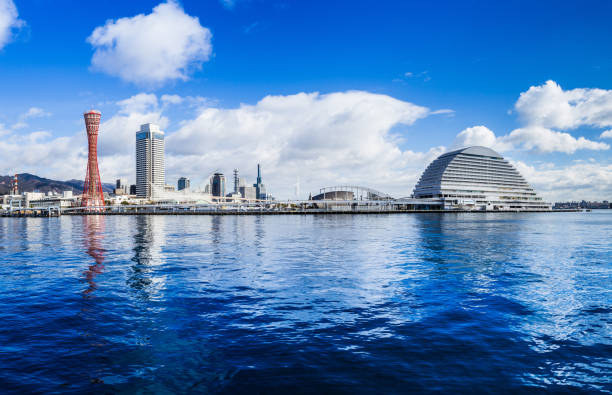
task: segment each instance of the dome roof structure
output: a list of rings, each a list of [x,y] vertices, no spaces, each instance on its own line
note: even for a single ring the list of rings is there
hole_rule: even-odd
[[[436,159],[426,168],[414,190],[414,198],[439,198],[444,200],[445,208],[465,208],[501,210],[535,210],[550,209],[550,204],[544,202],[516,169],[498,153],[489,148],[480,146],[471,146],[443,154]]]

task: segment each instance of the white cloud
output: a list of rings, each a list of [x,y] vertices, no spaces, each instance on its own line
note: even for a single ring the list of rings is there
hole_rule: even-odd
[[[285,96],[267,96],[255,104],[228,109],[209,107],[201,108],[194,119],[183,121],[179,130],[173,133],[167,131],[166,154],[167,182],[173,184],[179,176],[189,176],[196,187],[204,184],[210,172],[219,169],[228,174],[237,167],[250,183],[254,182],[257,163],[261,163],[269,190],[277,197],[293,197],[293,185],[299,176],[303,197],[323,186],[342,184],[366,185],[397,196],[409,196],[418,177],[426,165],[444,151],[444,147],[435,147],[425,152],[402,150],[395,135],[389,131],[398,124],[410,125],[431,113],[428,109],[384,95],[353,91],[327,94],[307,93]],[[105,183],[122,176],[134,181],[134,135],[142,123],[150,122],[159,123],[164,131],[169,121],[163,114],[163,102],[179,102],[176,97],[161,99],[152,94],[139,94],[117,102],[118,111],[107,119],[104,112],[98,141],[100,172]],[[19,135],[12,132],[0,143],[0,169],[8,171],[15,158],[22,158],[19,171],[27,171],[57,179],[83,178],[86,161],[86,137],[83,125],[72,137],[54,138],[48,134],[34,133]],[[182,98],[182,105],[190,108],[190,100]],[[43,151],[52,147],[51,154]]]
[[[122,114],[141,113],[158,108],[158,102],[156,94],[151,94],[139,93],[127,99],[120,101],[116,103],[120,108],[119,113]]]
[[[171,95],[165,94],[161,96],[161,100],[164,105],[167,105],[171,104],[175,105],[180,104],[182,103],[184,99],[180,96],[178,95]]]
[[[612,128],[601,133],[600,138],[612,138]]]
[[[21,116],[22,119],[34,118],[39,117],[47,117],[51,115],[52,114],[46,111],[41,108],[35,107],[30,107],[28,111]]]
[[[456,137],[451,147],[453,149],[457,149],[470,146],[475,146],[475,145],[488,147],[501,152],[511,149],[511,146],[501,141],[495,136],[494,132],[485,126],[480,125],[467,128],[460,132]]]
[[[0,0],[0,49],[2,49],[5,45],[9,43],[12,38],[13,33],[14,29],[18,29],[19,27],[23,26],[24,22],[18,18],[18,12],[16,6],[12,0]]]
[[[545,128],[557,128],[563,130],[574,129],[581,126],[607,127],[612,126],[612,90],[581,88],[569,90],[563,90],[556,82],[549,80],[543,85],[530,87],[527,91],[522,93],[515,105],[516,111],[526,124],[532,126],[539,126]]]
[[[428,160],[442,150],[438,148],[425,155],[401,150],[390,134],[391,128],[399,124],[409,125],[429,114],[428,109],[386,96],[357,91],[322,94],[316,93],[302,93],[286,96],[267,96],[254,105],[243,105],[234,109],[205,108],[195,119],[185,122],[179,130],[167,138],[167,152],[172,157],[167,174],[182,175],[199,174],[203,181],[208,174],[218,168],[228,171],[236,167],[252,178],[258,162],[262,163],[266,180],[273,194],[286,197],[292,195],[292,185],[296,177],[300,177],[302,189],[305,193],[320,187],[345,183],[368,184],[391,193],[409,194],[416,179]],[[179,170],[188,174],[178,174]]]
[[[519,149],[528,150],[534,150],[544,153],[559,152],[572,154],[579,150],[606,150],[610,148],[608,144],[590,140],[584,137],[575,137],[564,131],[584,126],[591,127],[603,127],[612,125],[612,90],[594,89],[576,89],[564,91],[555,81],[547,81],[544,85],[530,87],[526,92],[521,93],[515,105],[516,112],[525,125],[512,131],[507,135],[496,137],[492,131],[483,126],[477,126],[465,129],[457,135],[453,146],[484,145],[500,151],[506,151]],[[612,130],[601,133],[600,138],[612,137]]]
[[[612,195],[612,164],[603,164],[589,161],[587,162],[579,161],[569,165],[559,167],[551,163],[534,166],[519,161],[512,163],[517,169],[535,189],[540,194],[547,200],[552,202],[574,200],[609,200]]]
[[[507,135],[498,137],[491,130],[484,126],[474,126],[464,130],[457,135],[451,147],[458,148],[476,145],[486,146],[500,152],[505,152],[518,149],[529,150],[536,150],[543,153],[559,152],[571,154],[578,150],[606,150],[611,147],[607,144],[588,140],[583,137],[575,138],[568,133],[554,131],[543,127],[534,126],[516,129]]]
[[[77,173],[76,169],[84,168],[81,164],[86,162],[86,144],[74,136],[53,138],[50,132],[42,131],[36,131],[26,134],[17,134],[10,132],[6,133],[0,141],[0,173],[5,174],[27,172],[56,179],[84,178],[84,170]],[[83,175],[79,175],[82,171]]]
[[[175,1],[170,0],[155,7],[151,14],[122,18],[115,21],[108,21],[105,25],[96,28],[87,40],[95,49],[92,59],[92,68],[116,76],[126,81],[141,84],[158,85],[171,80],[186,80],[193,70],[201,68],[203,62],[207,61],[212,53],[211,34],[210,30],[200,25],[199,18],[187,15]]]
[[[10,127],[14,130],[22,129],[30,126],[25,121],[30,118],[34,118],[47,117],[52,115],[51,113],[46,111],[41,108],[35,107],[31,107],[28,111],[20,115],[17,122]]]
[[[118,112],[106,121],[103,113],[100,127],[100,131],[98,139],[98,147],[100,156],[111,156],[116,158],[120,156],[128,156],[131,158],[129,168],[131,169],[134,165],[132,156],[135,149],[135,134],[140,129],[140,125],[146,123],[156,123],[164,130],[168,124],[168,119],[162,115],[162,111],[159,106],[156,95],[140,93],[129,98],[116,103],[119,107]],[[113,174],[120,169],[113,169]],[[127,163],[128,159],[124,159],[123,162]]]
[[[11,129],[16,130],[25,128],[29,125],[27,123],[22,121],[19,121],[17,122],[11,126]]]
[[[588,140],[583,137],[575,138],[568,133],[551,130],[544,127],[536,126],[514,129],[509,135],[498,138],[499,144],[504,144],[515,149],[537,150],[544,153],[557,152],[572,154],[578,150],[606,150],[611,147],[607,144]]]
[[[55,137],[48,131],[36,131],[28,133],[18,133],[6,130],[0,124],[0,174],[11,174],[15,172],[28,172],[58,180],[82,179],[85,175],[87,156],[87,140],[84,124],[81,124],[80,130],[67,137]],[[135,163],[134,155],[135,147],[135,134],[143,123],[154,122],[165,128],[168,124],[168,119],[162,115],[156,95],[138,94],[116,103],[120,109],[107,120],[103,112],[98,141],[98,161],[103,182],[111,182],[118,177],[128,177],[133,183]],[[47,112],[34,110],[24,114],[37,115]]]
[[[249,183],[254,183],[257,162],[262,164],[264,180],[272,194],[280,198],[294,197],[294,184],[299,176],[302,198],[324,186],[347,184],[365,185],[399,197],[410,195],[415,184],[425,167],[435,158],[446,151],[446,147],[435,147],[419,152],[402,147],[413,138],[422,138],[408,132],[401,141],[394,132],[398,125],[408,125],[437,112],[387,96],[358,91],[325,94],[306,93],[284,96],[268,96],[254,104],[244,104],[234,108],[220,108],[217,104],[198,108],[195,118],[172,123],[180,126],[177,131],[167,130],[169,121],[165,114],[166,106],[172,102],[179,114],[192,107],[193,98],[170,95],[138,94],[117,103],[116,113],[104,112],[99,139],[99,161],[102,178],[106,183],[123,176],[133,183],[135,176],[134,144],[135,133],[143,122],[158,123],[166,133],[166,166],[167,182],[173,185],[180,176],[189,176],[195,188],[203,186],[209,174],[219,168],[229,177],[235,167]],[[0,127],[0,171],[5,174],[26,171],[56,179],[83,178],[86,164],[86,135],[82,124],[71,137],[56,138],[45,132],[22,134]],[[612,192],[612,165],[584,160],[560,168],[551,163],[534,165],[518,162],[513,164],[543,196],[551,201],[573,199],[606,199]],[[532,131],[521,128],[499,138],[486,126],[474,126],[461,132],[453,145],[488,145],[501,152],[513,149],[528,149],[545,151],[546,147],[563,152],[573,149],[602,149],[602,146],[591,147],[592,142],[548,129]],[[18,157],[19,169],[13,168]]]

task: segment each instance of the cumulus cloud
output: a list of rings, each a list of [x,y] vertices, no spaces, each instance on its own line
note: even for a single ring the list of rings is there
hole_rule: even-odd
[[[601,133],[600,138],[612,138],[612,128]]]
[[[558,152],[572,154],[578,150],[606,150],[610,148],[608,144],[592,141],[582,137],[576,138],[568,133],[555,131],[544,127],[536,126],[514,129],[509,135],[498,139],[499,143],[507,147],[530,150],[535,149],[543,153]]]
[[[201,25],[198,18],[187,15],[175,1],[168,1],[155,7],[150,15],[141,14],[109,21],[104,25],[96,28],[86,40],[96,49],[92,58],[92,68],[131,82],[141,84],[158,85],[170,80],[186,80],[193,70],[201,68],[202,64],[208,60],[212,52],[211,31]]]
[[[261,163],[264,171],[264,180],[273,194],[281,198],[293,197],[295,180],[299,177],[303,198],[320,187],[341,184],[364,184],[398,196],[409,195],[418,177],[426,165],[444,151],[445,147],[436,147],[420,152],[399,148],[397,136],[390,131],[397,125],[409,125],[433,113],[426,108],[384,95],[358,91],[325,94],[306,93],[284,96],[268,96],[253,105],[244,104],[236,108],[201,107],[195,118],[180,122],[178,131],[166,131],[166,166],[167,182],[173,184],[179,176],[189,176],[195,188],[203,186],[211,172],[219,169],[228,174],[237,167],[249,183],[254,183],[257,163]],[[104,111],[98,141],[100,171],[106,183],[118,177],[127,177],[132,183],[135,177],[134,150],[135,133],[142,123],[153,122],[165,130],[169,122],[163,113],[164,103],[175,103],[191,108],[190,98],[165,96],[141,93],[115,103],[118,107],[116,113],[107,118]],[[47,133],[10,134],[3,137],[0,147],[0,169],[6,169],[17,158],[22,158],[19,171],[29,171],[45,176],[63,179],[82,178],[86,161],[86,134],[82,127],[70,137],[55,138]],[[50,148],[54,151],[50,153],[43,151]]]
[[[19,28],[23,26],[24,22],[18,18],[18,12],[16,6],[12,0],[0,0],[0,50],[7,44],[11,41],[14,30]]]
[[[167,117],[163,116],[157,97],[153,94],[140,93],[124,100],[119,101],[116,103],[119,108],[116,114],[106,120],[103,113],[98,140],[99,155],[113,157],[115,161],[119,161],[126,164],[128,170],[134,166],[133,154],[135,149],[135,133],[140,129],[140,125],[146,123],[157,123],[162,129],[166,128],[169,122]],[[118,169],[109,169],[113,175]]]
[[[467,128],[460,132],[456,137],[451,147],[453,149],[457,149],[475,145],[488,147],[501,152],[506,151],[512,148],[511,146],[497,138],[493,131],[485,126],[480,125]]]
[[[50,177],[57,176],[64,179],[73,178],[83,178],[84,174],[79,176],[75,169],[84,167],[79,164],[86,161],[86,145],[75,136],[54,138],[50,132],[44,131],[37,131],[25,134],[18,134],[11,132],[6,132],[0,142],[0,171],[4,174],[27,172]]]
[[[181,96],[177,95],[171,95],[165,94],[161,96],[161,100],[164,105],[167,105],[174,104],[174,105],[182,103],[184,99]]]
[[[553,81],[549,80],[543,85],[530,87],[527,91],[522,93],[515,105],[516,111],[526,124],[546,128],[556,128],[562,130],[574,129],[581,126],[607,127],[612,126],[612,90],[581,88],[569,90],[563,90],[561,86]]]
[[[411,136],[409,128],[402,140],[397,138],[398,125],[411,125],[421,119],[438,112],[384,95],[358,91],[328,93],[305,93],[283,96],[268,96],[253,104],[243,104],[234,108],[222,108],[215,104],[199,107],[192,119],[176,122],[178,130],[167,130],[169,121],[164,111],[167,105],[180,106],[177,110],[192,109],[193,98],[172,95],[138,94],[115,103],[116,112],[103,111],[99,142],[99,162],[103,181],[109,182],[121,176],[134,183],[135,164],[134,155],[135,133],[143,122],[158,123],[166,133],[166,165],[167,183],[174,184],[179,176],[191,177],[193,188],[203,187],[211,173],[218,169],[229,175],[236,167],[249,184],[255,181],[257,163],[262,163],[264,180],[272,194],[279,198],[294,197],[294,186],[298,178],[303,199],[320,187],[345,184],[365,185],[399,197],[410,195],[415,184],[425,167],[435,158],[446,151],[446,147],[433,147],[421,152],[404,148],[405,142],[421,136]],[[86,164],[86,137],[83,125],[69,137],[55,137],[44,130],[21,134],[0,126],[0,169],[4,174],[26,171],[58,179],[83,178]],[[535,165],[517,162],[515,166],[544,197],[550,200],[583,199],[603,199],[612,193],[612,165],[598,162],[577,162],[561,167],[551,164]],[[501,152],[512,149],[540,149],[545,146],[565,153],[570,146],[580,150],[593,143],[561,132],[548,133],[549,129],[532,132],[522,128],[500,137],[483,125],[466,128],[456,138],[452,148],[464,145],[488,145]],[[15,158],[19,158],[19,169],[14,168]],[[538,142],[543,137],[554,141]]]
[[[271,192],[284,196],[290,196],[293,182],[299,175],[303,191],[331,184],[353,183],[358,184],[366,182],[390,192],[408,194],[421,169],[407,170],[413,166],[419,167],[442,149],[435,149],[426,155],[401,150],[390,133],[391,128],[399,124],[410,125],[429,114],[429,109],[387,96],[358,91],[350,91],[327,94],[303,93],[286,96],[267,96],[254,105],[243,105],[234,109],[205,108],[194,120],[185,122],[179,130],[167,138],[167,152],[173,157],[168,173],[172,174],[177,169],[188,169],[192,174],[200,172],[204,177],[218,167],[230,170],[235,167],[246,170],[248,175],[254,176],[256,164],[261,162],[268,180],[274,187]]]
[[[563,90],[555,81],[547,81],[544,85],[530,87],[526,92],[521,93],[515,105],[515,109],[520,119],[525,125],[512,131],[508,134],[498,137],[490,130],[483,126],[477,126],[465,129],[457,135],[453,146],[484,145],[502,151],[507,151],[516,149],[535,150],[544,153],[559,152],[572,154],[579,150],[606,150],[610,148],[608,144],[591,140],[584,137],[574,137],[567,130],[583,127],[604,127],[612,125],[612,90],[594,89],[583,89]],[[612,137],[612,131],[606,131],[601,134],[600,138]]]
[[[559,152],[572,154],[578,150],[588,149],[589,150],[606,150],[610,148],[609,144],[588,140],[583,137],[575,138],[568,133],[554,131],[543,127],[533,126],[515,129],[508,135],[497,137],[491,130],[484,126],[475,126],[463,130],[456,137],[452,145],[453,148],[459,148],[474,145],[479,145],[488,147],[500,152],[503,152],[520,149],[527,150],[536,150],[543,153]]]
[[[557,166],[551,163],[534,166],[519,161],[512,163],[517,169],[538,192],[546,199],[552,202],[574,200],[604,200],[612,195],[612,164],[603,164],[596,161],[579,161],[566,166]]]

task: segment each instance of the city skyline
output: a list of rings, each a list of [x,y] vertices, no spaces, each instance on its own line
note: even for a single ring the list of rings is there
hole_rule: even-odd
[[[222,2],[140,2],[132,4],[113,3],[78,20],[63,16],[64,9],[84,7],[66,2],[33,6],[26,2],[1,0],[0,47],[0,83],[4,87],[0,105],[0,174],[27,172],[54,179],[82,179],[88,152],[81,111],[94,105],[105,114],[100,125],[99,162],[103,183],[124,177],[134,184],[135,142],[132,134],[144,123],[157,123],[166,133],[166,177],[172,185],[182,175],[190,178],[192,187],[206,184],[206,176],[218,169],[227,174],[237,167],[246,179],[254,179],[258,162],[266,169],[266,181],[279,199],[293,197],[295,180],[299,179],[303,198],[324,186],[343,184],[366,185],[399,197],[409,195],[427,164],[444,152],[466,145],[485,145],[503,154],[547,200],[609,200],[612,190],[612,98],[611,61],[605,56],[610,27],[598,22],[607,13],[564,3],[547,10],[554,3],[516,6],[493,5],[473,10],[448,3],[433,17],[428,5],[410,6],[394,3],[375,7],[359,2],[352,8],[314,2],[311,6],[236,1],[231,8]],[[172,57],[158,56],[168,47],[160,32],[172,31]],[[408,27],[395,14],[423,20]],[[468,31],[461,26],[463,15],[477,26]],[[320,32],[307,28],[301,18],[316,22]],[[577,12],[585,18],[565,30]],[[57,32],[48,32],[59,25],[44,19],[63,22]],[[473,31],[488,31],[488,35],[476,36]],[[244,68],[246,55],[252,67]],[[428,34],[439,30],[441,38]]]

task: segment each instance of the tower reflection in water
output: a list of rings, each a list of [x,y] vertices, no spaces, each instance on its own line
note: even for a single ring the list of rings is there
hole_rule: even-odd
[[[88,284],[88,288],[83,292],[85,296],[91,296],[90,294],[97,289],[97,285],[94,278],[104,271],[104,255],[105,251],[102,247],[104,228],[104,217],[97,215],[87,215],[83,217],[84,231],[84,241],[87,254],[93,258],[95,264],[90,264],[85,272],[85,279]]]

